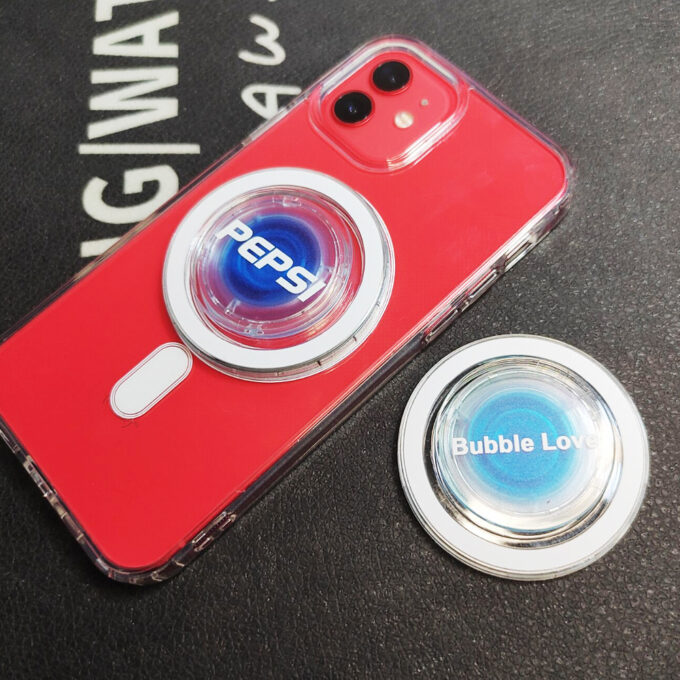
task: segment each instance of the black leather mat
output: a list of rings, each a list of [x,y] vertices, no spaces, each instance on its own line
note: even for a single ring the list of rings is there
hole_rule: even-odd
[[[128,229],[129,207],[154,200],[160,185],[150,181],[141,194],[123,194],[123,172],[166,165],[164,187],[184,183],[262,121],[240,96],[253,85],[306,86],[362,41],[389,31],[412,35],[430,43],[565,147],[576,161],[578,176],[572,210],[560,228],[359,411],[183,574],[161,586],[143,589],[113,584],[94,569],[5,446],[0,449],[0,678],[412,677],[678,677],[680,673],[680,513],[680,227],[678,222],[680,173],[680,7],[677,2],[498,2],[286,0],[156,0],[125,4],[66,1],[6,0],[0,6],[0,210],[0,332],[8,328],[90,260],[82,257]],[[584,571],[553,582],[519,584],[472,572],[436,547],[410,514],[399,485],[395,450],[399,420],[409,394],[425,371],[450,351],[471,340],[507,332],[539,333],[582,347],[610,368],[632,394],[648,427],[652,454],[649,493],[633,529],[611,553]],[[88,126],[111,115],[90,110],[91,98],[107,88],[92,83],[105,70],[165,66],[179,81],[161,94],[177,101],[163,106],[169,118],[127,131],[88,139]],[[153,58],[96,55],[94,38],[158,16],[179,53]],[[78,145],[115,141],[128,144],[182,144],[183,154],[103,155]],[[275,23],[286,60],[277,65],[257,63],[239,51],[262,52],[253,39]]]

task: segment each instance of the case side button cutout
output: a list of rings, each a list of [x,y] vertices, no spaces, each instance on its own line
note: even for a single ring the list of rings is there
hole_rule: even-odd
[[[115,414],[124,419],[134,419],[147,412],[182,382],[190,373],[193,361],[192,356],[186,347],[177,343],[167,343],[158,347],[133,368],[114,385],[110,395],[110,405]]]
[[[450,304],[443,313],[439,314],[431,324],[426,329],[423,334],[423,343],[427,345],[440,336],[466,308],[469,304],[466,295],[463,295]]]
[[[501,273],[498,266],[491,270],[469,290],[467,296],[470,305],[484,294],[499,277]]]

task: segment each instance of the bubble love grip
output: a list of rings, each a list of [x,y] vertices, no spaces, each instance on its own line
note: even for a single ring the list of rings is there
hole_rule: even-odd
[[[550,578],[582,568],[611,548],[629,527],[642,501],[647,480],[648,452],[644,426],[629,396],[605,368],[574,348],[549,339],[526,336],[504,336],[470,344],[441,361],[420,383],[407,406],[400,433],[399,456],[401,478],[410,504],[424,527],[445,549],[472,566],[496,575],[519,579]]]

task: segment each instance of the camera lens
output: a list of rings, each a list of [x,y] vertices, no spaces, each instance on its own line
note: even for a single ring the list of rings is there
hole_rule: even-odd
[[[368,96],[358,91],[354,91],[343,95],[335,102],[334,108],[334,112],[337,118],[344,123],[355,124],[361,122],[369,116],[372,110],[372,103]]]
[[[397,61],[388,61],[378,66],[373,73],[373,83],[379,89],[386,92],[394,92],[402,89],[407,85],[410,80],[411,74],[409,69],[404,63]]]

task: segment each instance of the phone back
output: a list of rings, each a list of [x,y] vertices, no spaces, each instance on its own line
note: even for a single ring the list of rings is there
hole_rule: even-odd
[[[5,438],[88,553],[102,570],[118,580],[141,583],[166,578],[202,550],[252,502],[395,370],[494,281],[556,223],[569,197],[570,168],[559,150],[455,68],[417,42],[389,37],[369,44],[305,92],[290,107],[217,164],[94,264],[83,271],[0,345],[0,415]],[[300,168],[332,177],[358,194],[380,216],[388,236],[393,280],[372,331],[336,364],[303,377],[266,383],[226,374],[196,357],[168,392],[136,418],[123,417],[112,408],[112,390],[129,371],[160,347],[189,344],[169,315],[163,285],[165,258],[173,235],[188,213],[204,198],[232,179],[268,168]],[[364,124],[352,127],[334,118],[333,107],[343,91],[367,91],[375,112]],[[407,63],[414,80],[403,93],[381,92],[370,81],[372,71],[388,58]]]

